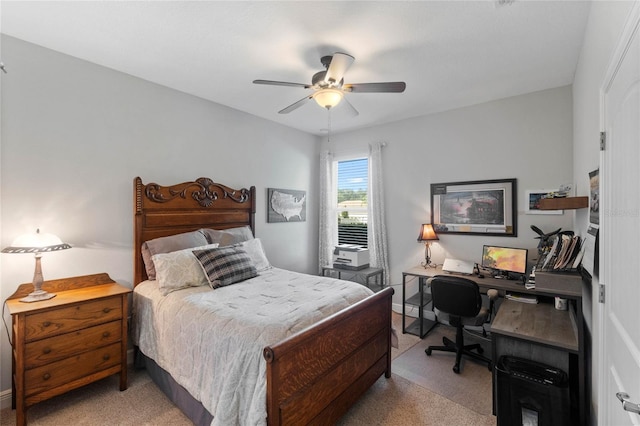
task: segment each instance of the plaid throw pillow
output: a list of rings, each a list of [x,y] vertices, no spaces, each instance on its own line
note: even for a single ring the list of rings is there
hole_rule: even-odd
[[[200,263],[212,289],[236,283],[257,276],[257,271],[248,254],[243,250],[234,246],[223,247],[200,250],[194,250],[193,253]]]

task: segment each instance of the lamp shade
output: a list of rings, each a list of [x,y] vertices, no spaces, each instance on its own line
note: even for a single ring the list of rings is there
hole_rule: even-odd
[[[418,242],[439,240],[439,239],[433,228],[432,224],[422,224],[421,228],[420,233],[417,240]]]
[[[7,247],[2,250],[3,253],[31,253],[57,251],[71,248],[70,244],[63,243],[61,239],[54,234],[46,233],[41,233],[38,228],[35,233],[21,235],[12,242],[11,246]]]
[[[343,92],[339,90],[327,88],[317,91],[313,96],[316,102],[322,107],[328,109],[334,107],[340,103],[343,97]]]
[[[24,298],[20,299],[21,302],[36,302],[46,300],[55,297],[55,294],[50,293],[42,289],[44,280],[42,272],[41,263],[42,252],[46,252],[57,251],[72,248],[69,244],[63,243],[60,238],[52,234],[41,234],[38,228],[35,233],[22,235],[17,238],[13,241],[11,246],[3,249],[2,253],[35,253],[35,268],[33,281],[34,291]]]

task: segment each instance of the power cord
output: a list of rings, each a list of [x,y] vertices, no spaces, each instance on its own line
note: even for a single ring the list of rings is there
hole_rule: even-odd
[[[6,303],[8,299],[5,299],[3,303],[2,310],[2,319],[7,335],[8,340],[11,346],[13,347],[13,343],[11,337],[8,326],[5,319],[5,311]]]

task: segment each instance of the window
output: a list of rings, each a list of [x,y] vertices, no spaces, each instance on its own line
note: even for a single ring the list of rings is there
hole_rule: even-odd
[[[338,161],[337,164],[337,198],[338,244],[354,244],[367,247],[367,202],[368,180],[368,158],[362,158],[345,161]]]

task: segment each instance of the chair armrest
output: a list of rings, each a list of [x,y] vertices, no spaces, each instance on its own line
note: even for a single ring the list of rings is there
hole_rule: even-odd
[[[498,290],[494,289],[491,289],[487,290],[487,295],[489,299],[491,302],[495,301],[498,297],[499,295]]]

